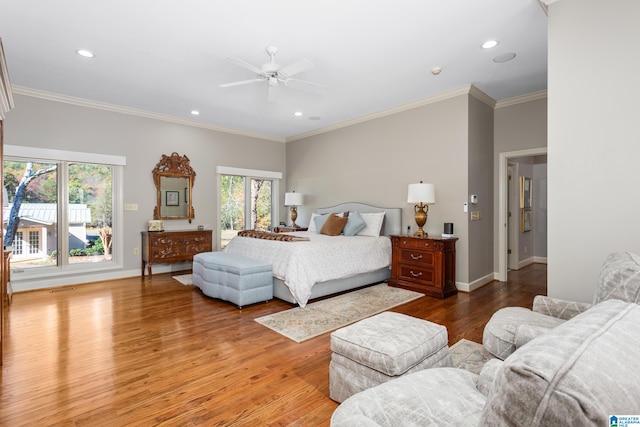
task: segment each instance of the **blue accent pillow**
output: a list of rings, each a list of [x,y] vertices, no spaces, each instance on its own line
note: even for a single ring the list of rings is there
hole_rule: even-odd
[[[330,214],[321,214],[323,215],[318,215],[314,217],[314,221],[316,225],[316,234],[320,234],[322,227],[328,218],[329,218]]]
[[[358,211],[354,211],[349,213],[348,220],[343,230],[343,234],[346,236],[354,236],[366,227],[366,223]]]

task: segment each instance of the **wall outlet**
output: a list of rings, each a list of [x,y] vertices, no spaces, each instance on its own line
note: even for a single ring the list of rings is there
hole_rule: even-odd
[[[139,255],[140,253],[140,249],[138,247],[134,247],[136,248],[133,248],[133,254],[135,255]]]

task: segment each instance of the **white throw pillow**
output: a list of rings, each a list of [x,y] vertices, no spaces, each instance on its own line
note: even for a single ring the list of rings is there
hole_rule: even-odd
[[[360,214],[362,218],[366,223],[366,227],[362,230],[357,233],[357,235],[362,236],[378,237],[381,233],[385,212],[373,213],[361,213]]]
[[[318,216],[320,215],[316,213],[312,213],[309,221],[308,230],[306,231],[310,232],[317,233],[316,228],[316,224],[314,219],[317,215]]]

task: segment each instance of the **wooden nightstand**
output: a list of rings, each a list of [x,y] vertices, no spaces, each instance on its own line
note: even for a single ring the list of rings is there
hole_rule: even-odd
[[[293,228],[295,227],[285,226],[279,226],[273,228],[273,232],[276,233],[296,232],[299,231],[306,231],[309,229],[305,227]]]
[[[445,298],[457,294],[457,289],[455,284],[456,260],[455,244],[458,238],[423,238],[394,235],[390,236],[392,243],[392,270],[389,285],[416,291],[431,296],[439,298]]]

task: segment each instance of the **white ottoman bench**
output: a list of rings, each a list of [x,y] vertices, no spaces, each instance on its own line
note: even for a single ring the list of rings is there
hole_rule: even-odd
[[[332,355],[329,374],[330,384],[330,398],[340,403],[354,394],[406,374],[433,367],[451,367],[452,362],[448,347],[448,335],[446,327],[421,319],[394,312],[384,312],[335,331],[331,335],[331,345]]]
[[[273,288],[272,267],[270,263],[235,254],[231,254],[223,252],[207,252],[195,255],[193,262],[193,284],[202,290],[205,295],[234,303],[240,309],[246,305],[273,299]]]

